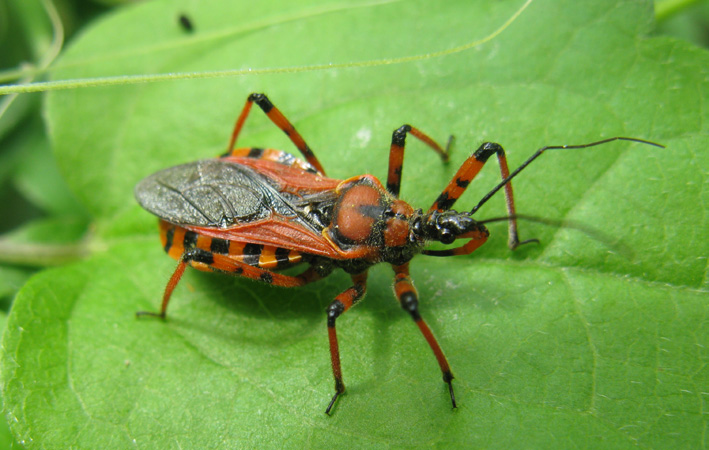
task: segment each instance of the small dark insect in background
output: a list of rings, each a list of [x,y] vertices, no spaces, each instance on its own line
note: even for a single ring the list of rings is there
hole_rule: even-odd
[[[194,31],[194,27],[192,22],[188,16],[184,14],[180,14],[178,18],[179,23],[181,26],[185,31],[190,32]]]

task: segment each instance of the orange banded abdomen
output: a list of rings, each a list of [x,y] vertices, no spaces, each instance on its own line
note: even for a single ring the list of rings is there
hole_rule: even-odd
[[[302,254],[294,250],[272,246],[241,242],[206,236],[162,220],[160,220],[160,236],[163,247],[166,253],[175,260],[180,260],[186,250],[197,248],[209,253],[225,255],[232,259],[252,266],[270,270],[278,270],[291,267],[302,262]],[[188,264],[199,270],[206,271],[214,271],[211,265],[203,262],[190,260]]]

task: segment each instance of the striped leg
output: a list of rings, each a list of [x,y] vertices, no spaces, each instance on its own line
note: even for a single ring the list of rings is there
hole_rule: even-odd
[[[449,210],[476,176],[493,153],[497,154],[501,172],[502,181],[482,198],[469,214],[473,214],[497,192],[504,188],[507,206],[509,230],[508,246],[512,249],[524,244],[539,241],[532,239],[520,242],[518,238],[516,215],[511,180],[532,162],[547,150],[580,149],[592,147],[618,140],[640,143],[665,148],[663,145],[641,139],[629,137],[613,137],[586,144],[574,145],[546,146],[539,149],[521,165],[510,174],[504,150],[499,144],[487,142],[482,144],[478,150],[465,161],[451,181],[431,207],[428,212],[435,210],[442,211]],[[427,252],[428,254],[445,255]]]
[[[228,146],[227,155],[233,152],[236,141],[241,130],[254,102],[261,108],[271,121],[285,133],[300,151],[308,162],[324,176],[325,172],[317,158],[302,137],[284,115],[271,102],[266,95],[257,93],[252,93],[248,97],[240,115],[237,120]]]
[[[450,367],[444,354],[438,343],[427,324],[420,315],[418,305],[418,295],[409,274],[409,262],[405,264],[393,267],[395,274],[395,293],[403,309],[409,313],[413,319],[431,348],[436,358],[443,376],[443,380],[448,386],[453,408],[457,407],[452,383],[453,377]]]
[[[325,412],[329,414],[337,399],[345,390],[345,386],[343,382],[341,368],[339,352],[339,347],[335,327],[336,319],[350,308],[364,296],[366,289],[367,271],[360,274],[352,276],[353,286],[340,294],[336,298],[327,309],[327,324],[333,374],[335,381],[335,392]]]
[[[448,162],[450,146],[454,137],[450,135],[447,145],[444,149],[430,137],[416,128],[409,125],[404,125],[393,132],[389,158],[389,163],[387,183],[387,188],[394,196],[398,198],[400,190],[406,135],[410,134],[424,143],[434,150],[441,158],[444,162]]]
[[[499,162],[502,180],[506,180],[509,175],[509,170],[504,150],[499,144],[487,142],[482,144],[462,165],[444,190],[430,208],[429,212],[436,210],[441,211],[449,210],[463,193],[478,174],[491,155],[496,154]],[[520,242],[518,236],[517,225],[512,185],[508,181],[504,186],[507,208],[509,218],[508,225],[508,247],[514,249],[522,244],[535,241],[535,240]]]
[[[322,278],[324,274],[319,274],[312,268],[307,269],[298,276],[289,276],[251,265],[244,262],[235,260],[226,255],[219,254],[197,248],[192,248],[184,252],[179,262],[165,289],[161,306],[160,313],[144,311],[137,312],[135,316],[154,316],[165,318],[167,309],[172,293],[183,275],[187,264],[201,270],[206,270],[210,269],[233,274],[244,277],[283,287],[296,287],[304,285]]]
[[[498,191],[509,184],[510,180],[516,176],[532,162],[539,157],[543,153],[548,150],[582,149],[601,145],[615,141],[625,141],[651,145],[660,148],[666,148],[663,145],[653,142],[641,139],[629,137],[623,137],[617,136],[586,144],[572,145],[566,145],[546,146],[539,149],[530,157],[516,169],[512,173],[507,176],[503,175],[503,180],[494,188],[483,197],[475,207],[471,211],[472,215]]]

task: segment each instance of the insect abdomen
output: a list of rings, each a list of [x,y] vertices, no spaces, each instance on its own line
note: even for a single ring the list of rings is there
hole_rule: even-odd
[[[233,260],[268,270],[278,270],[287,268],[302,262],[302,254],[294,250],[280,247],[240,242],[207,236],[186,229],[168,222],[160,220],[160,235],[162,244],[165,251],[172,259],[180,260],[186,251],[197,248],[204,252],[205,257],[187,262],[194,268],[204,271],[216,271],[209,262],[209,255],[216,254],[226,255]]]

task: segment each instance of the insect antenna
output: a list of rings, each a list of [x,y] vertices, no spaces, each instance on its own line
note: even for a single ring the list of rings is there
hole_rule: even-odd
[[[591,147],[600,145],[614,141],[619,140],[635,142],[655,146],[661,148],[666,148],[663,145],[642,139],[627,137],[613,137],[586,144],[574,145],[546,146],[539,149],[528,159],[512,172],[482,198],[479,202],[469,213],[471,216],[496,193],[506,185],[525,168],[547,150],[566,149],[578,149]]]
[[[628,260],[632,260],[635,254],[630,247],[598,229],[580,222],[567,220],[552,219],[520,214],[516,214],[513,216],[503,216],[491,218],[476,222],[482,224],[515,220],[523,220],[559,228],[573,229],[581,232],[598,242],[600,242],[614,252],[619,254]],[[538,239],[530,239],[520,243],[520,245],[532,242],[540,243]]]

